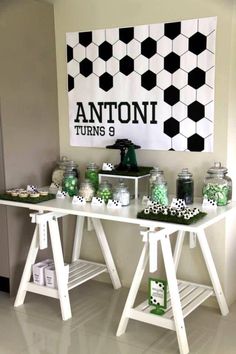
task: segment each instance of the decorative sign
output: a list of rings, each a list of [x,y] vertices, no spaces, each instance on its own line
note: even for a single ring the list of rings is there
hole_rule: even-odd
[[[86,32],[79,32],[67,33],[68,88],[69,102],[70,142],[72,146],[104,147],[113,143],[117,139],[128,138],[145,149],[187,151],[213,151],[214,90],[215,62],[215,45],[216,17],[198,19],[186,20],[178,22],[144,25],[133,27],[97,30]]]
[[[167,281],[158,279],[150,278],[149,279],[149,294],[148,301],[149,305],[154,306],[155,306],[155,309],[152,309],[150,312],[154,314],[161,315],[165,313],[164,309],[166,309],[167,305]]]

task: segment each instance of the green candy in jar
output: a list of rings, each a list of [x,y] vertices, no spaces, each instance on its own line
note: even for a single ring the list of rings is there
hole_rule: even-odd
[[[95,190],[96,191],[97,191],[99,182],[98,170],[98,166],[94,163],[92,162],[87,165],[87,168],[85,172],[85,179],[88,179],[92,184]]]
[[[112,190],[112,186],[109,182],[105,180],[106,181],[101,182],[98,188],[97,195],[97,197],[99,197],[104,200],[105,203],[107,203],[109,199],[112,199],[113,195]]]
[[[168,192],[167,183],[162,175],[161,177],[157,177],[156,181],[153,184],[151,192],[151,197],[152,201],[156,202],[162,205],[168,205]]]
[[[64,176],[63,183],[62,187],[63,191],[67,192],[70,197],[77,195],[78,189],[78,179],[71,171],[71,174],[67,174],[70,172],[66,172]]]

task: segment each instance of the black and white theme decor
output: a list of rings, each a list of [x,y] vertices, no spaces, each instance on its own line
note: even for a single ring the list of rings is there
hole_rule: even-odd
[[[178,22],[144,25],[133,27],[108,29],[80,32],[67,33],[67,54],[70,136],[70,142],[72,146],[105,147],[120,138],[128,138],[145,149],[187,151],[213,151],[214,104],[215,49],[216,17],[187,20]]]

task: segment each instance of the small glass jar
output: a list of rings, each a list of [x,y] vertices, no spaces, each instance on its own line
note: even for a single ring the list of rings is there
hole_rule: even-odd
[[[176,181],[176,196],[178,199],[182,199],[185,201],[186,205],[192,204],[193,203],[194,187],[194,182],[192,176],[192,175],[188,170],[188,168],[183,168],[179,174],[178,173],[178,177]]]
[[[158,176],[154,182],[153,182],[151,194],[151,200],[158,203],[162,205],[168,205],[168,189],[166,180],[165,180],[164,176]]]
[[[152,187],[154,182],[155,182],[156,178],[160,176],[163,176],[163,171],[157,166],[155,166],[151,171],[150,169],[149,185],[149,196],[151,196]]]
[[[231,178],[226,175],[228,171],[226,167],[222,167],[220,162],[215,162],[213,167],[209,168],[207,172],[209,174],[204,178],[203,197],[204,197],[208,199],[212,199],[216,201],[218,206],[223,206],[231,202],[232,196],[232,182]]]
[[[80,184],[80,187],[78,193],[81,196],[85,198],[86,202],[90,202],[94,196],[95,195],[95,191],[93,186],[89,179],[85,179],[85,181]]]
[[[112,191],[112,187],[111,183],[110,183],[106,180],[104,180],[104,181],[100,183],[98,188],[97,195],[99,197],[104,200],[105,203],[107,203],[109,199],[112,199],[113,195]]]
[[[122,206],[128,206],[130,202],[130,193],[127,186],[124,184],[123,180],[120,180],[119,184],[114,188],[113,197],[113,199],[118,200],[120,203],[121,201]]]
[[[85,172],[85,178],[89,180],[92,184],[95,190],[96,191],[97,191],[99,182],[98,170],[99,170],[98,166],[94,163],[92,162],[87,165],[87,168]]]
[[[62,185],[62,190],[68,193],[69,196],[72,197],[78,194],[78,172],[76,168],[75,167],[76,164],[72,165],[72,164],[68,165],[64,173],[64,175]]]

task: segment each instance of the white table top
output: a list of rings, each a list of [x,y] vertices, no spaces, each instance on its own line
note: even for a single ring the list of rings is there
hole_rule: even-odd
[[[93,206],[90,202],[83,206],[75,205],[71,204],[71,198],[67,198],[65,199],[56,199],[36,204],[0,200],[0,205],[12,206],[30,209],[35,211],[56,212],[80,216],[85,216],[93,218],[98,218],[104,220],[108,220],[128,223],[146,227],[157,227],[166,228],[174,226],[179,230],[197,232],[197,230],[205,228],[224,218],[231,213],[236,212],[236,202],[232,202],[226,206],[218,207],[215,209],[203,210],[207,212],[207,215],[195,223],[190,225],[176,224],[164,222],[139,219],[136,217],[137,213],[146,207],[139,201],[132,201],[130,206],[117,209],[111,209],[106,206]],[[200,203],[194,203],[190,208],[197,207],[202,210],[201,205]]]

